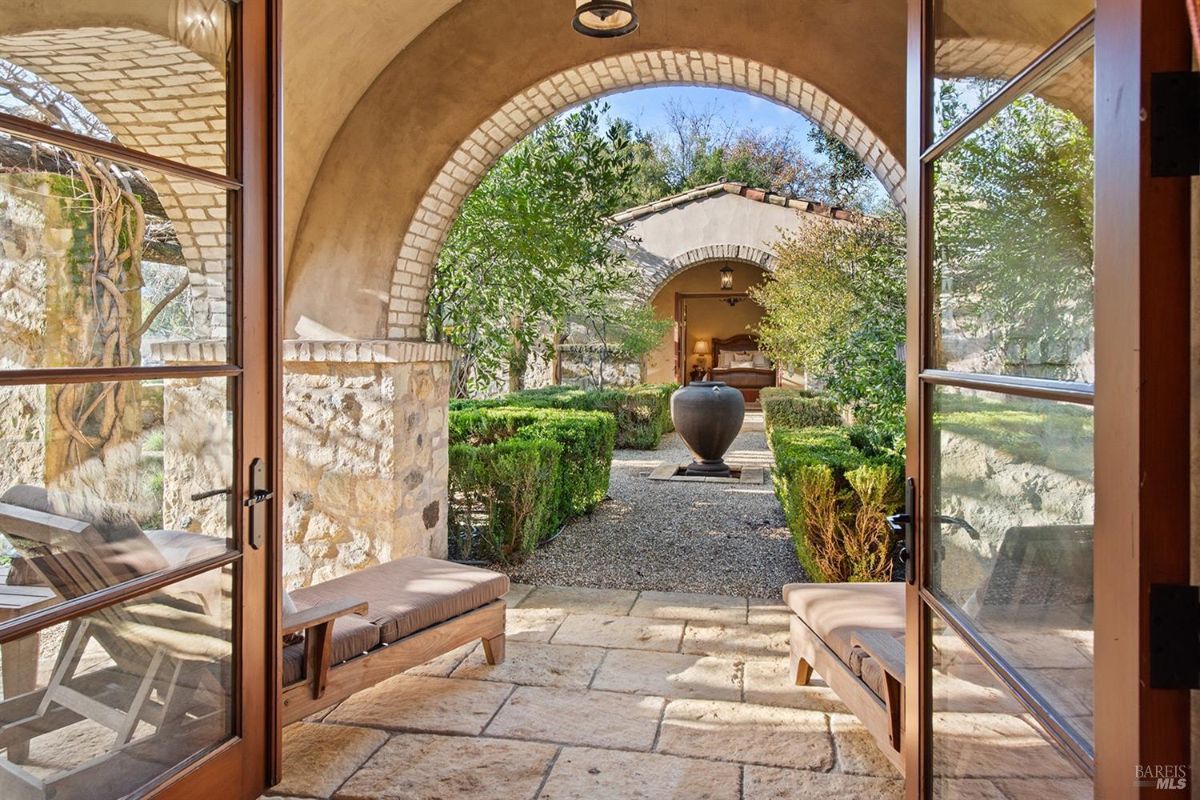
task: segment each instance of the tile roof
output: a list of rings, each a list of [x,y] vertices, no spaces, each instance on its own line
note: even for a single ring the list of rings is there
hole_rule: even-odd
[[[812,200],[781,194],[735,182],[715,182],[619,212],[612,218],[619,223],[630,222],[646,216],[724,193],[737,195],[758,202],[762,202],[837,219],[852,219],[857,216],[854,212]]]

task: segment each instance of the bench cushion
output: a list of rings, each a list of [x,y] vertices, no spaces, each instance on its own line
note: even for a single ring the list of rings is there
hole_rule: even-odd
[[[378,626],[381,643],[388,644],[414,633],[485,605],[503,596],[509,589],[508,576],[488,570],[425,557],[407,557],[369,568],[292,592],[292,597],[301,610],[327,601],[351,598],[366,601],[369,607],[365,619]]]
[[[784,602],[879,698],[884,696],[884,672],[864,651],[851,645],[852,634],[857,631],[880,630],[901,641],[905,633],[904,583],[878,583],[790,584],[783,588]]]
[[[350,615],[334,620],[330,658],[331,664],[338,664],[376,647],[380,644],[380,632],[378,627],[363,617],[355,615]],[[295,644],[289,644],[284,648],[283,659],[283,682],[285,686],[301,680],[304,676],[304,646],[302,641]]]

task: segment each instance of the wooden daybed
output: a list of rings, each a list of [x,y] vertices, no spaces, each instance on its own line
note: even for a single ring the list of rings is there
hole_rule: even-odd
[[[290,593],[297,610],[285,611],[283,632],[286,638],[303,633],[303,642],[285,643],[283,655],[283,724],[289,724],[341,701],[360,690],[477,639],[481,639],[487,664],[499,664],[504,660],[506,603],[501,599],[510,586],[506,575],[432,558],[409,557],[382,564]]]
[[[757,338],[751,334],[743,334],[724,339],[712,338],[713,367],[711,373],[711,380],[721,381],[741,391],[747,403],[757,401],[761,389],[778,385],[778,370],[760,350]]]
[[[871,733],[883,752],[903,775],[904,769],[901,748],[902,697],[904,681],[905,583],[817,583],[785,585],[782,596],[791,611],[790,628],[791,673],[797,685],[807,685],[814,669]]]

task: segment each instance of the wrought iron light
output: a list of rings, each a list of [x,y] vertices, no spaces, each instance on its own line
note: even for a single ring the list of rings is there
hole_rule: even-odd
[[[633,7],[633,0],[576,0],[576,8],[573,21],[573,28],[578,32],[587,36],[599,38],[610,38],[624,36],[636,30],[638,26],[638,19]]]
[[[723,290],[728,291],[733,289],[733,269],[727,265],[720,270],[720,288]]]

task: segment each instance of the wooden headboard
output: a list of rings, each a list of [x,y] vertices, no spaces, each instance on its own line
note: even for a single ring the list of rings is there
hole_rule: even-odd
[[[757,337],[752,334],[741,334],[728,338],[722,339],[712,338],[712,349],[713,365],[719,364],[719,356],[721,352],[740,352],[755,351],[760,349]]]

